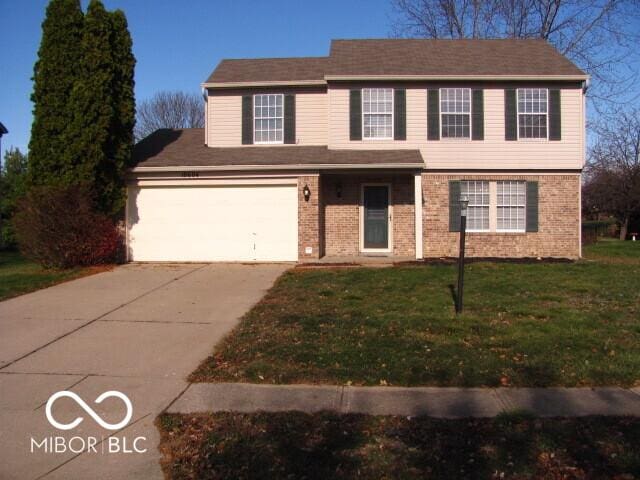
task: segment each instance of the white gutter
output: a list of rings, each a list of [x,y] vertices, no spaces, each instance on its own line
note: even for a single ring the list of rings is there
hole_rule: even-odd
[[[288,86],[326,86],[328,81],[452,81],[456,80],[469,81],[584,81],[589,82],[589,75],[325,75],[323,80],[305,80],[257,81],[235,82],[205,82],[201,84],[201,88],[242,88]]]
[[[202,171],[230,171],[253,170],[307,170],[330,169],[424,169],[425,165],[421,163],[379,163],[375,164],[299,164],[277,165],[231,165],[209,166],[169,166],[147,167],[135,167],[130,171],[134,173],[155,172],[163,172]]]
[[[549,81],[553,80],[572,81],[584,81],[589,79],[589,75],[325,75],[325,80],[330,81],[366,81],[375,80],[398,81],[443,80],[462,80],[469,81],[473,80],[520,81],[526,80],[531,81]]]
[[[238,82],[205,82],[200,85],[204,88],[238,88],[259,87],[282,86],[323,86],[328,83],[324,80],[300,80],[296,81],[292,80],[284,80],[282,81],[260,81]]]

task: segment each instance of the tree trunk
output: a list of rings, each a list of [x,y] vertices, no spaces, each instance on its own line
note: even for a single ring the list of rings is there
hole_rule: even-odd
[[[630,219],[629,216],[625,216],[621,224],[620,235],[620,240],[626,240],[629,224]]]

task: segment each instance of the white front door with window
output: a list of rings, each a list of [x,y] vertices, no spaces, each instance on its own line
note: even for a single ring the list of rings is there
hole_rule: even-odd
[[[295,185],[235,185],[213,186],[194,186],[129,187],[127,219],[129,260],[136,261],[296,261],[298,257],[297,190]]]

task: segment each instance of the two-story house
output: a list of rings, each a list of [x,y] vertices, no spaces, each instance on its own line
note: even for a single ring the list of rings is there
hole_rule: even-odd
[[[576,258],[580,256],[580,184],[585,155],[585,94],[588,76],[543,40],[381,40],[333,40],[329,57],[223,60],[203,84],[206,104],[205,129],[158,130],[135,147],[135,166],[128,185],[127,236],[129,259],[136,261],[300,261],[368,255],[385,255],[403,259],[456,256],[461,196],[469,198],[467,252],[472,257],[555,257]]]

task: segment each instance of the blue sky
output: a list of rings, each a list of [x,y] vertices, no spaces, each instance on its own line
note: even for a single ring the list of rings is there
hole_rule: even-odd
[[[252,0],[102,0],[109,10],[121,8],[127,15],[137,61],[136,74],[136,99],[143,99],[160,90],[168,89],[199,91],[199,86],[222,58],[290,56],[320,56],[328,54],[330,38],[361,38],[390,36],[391,12],[389,0],[325,0],[321,3],[301,0],[268,1]],[[13,145],[26,152],[30,134],[32,105],[29,98],[32,88],[31,77],[41,35],[41,25],[48,0],[0,0],[0,120],[10,132],[2,138],[2,151]],[[82,5],[85,10],[89,0],[82,0]]]

